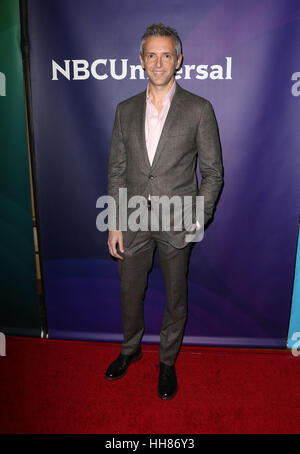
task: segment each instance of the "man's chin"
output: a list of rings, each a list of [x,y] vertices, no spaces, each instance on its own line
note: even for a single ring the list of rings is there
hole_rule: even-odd
[[[171,79],[172,78],[167,79],[163,79],[157,78],[149,77],[149,79],[152,85],[157,86],[166,86],[170,83]]]

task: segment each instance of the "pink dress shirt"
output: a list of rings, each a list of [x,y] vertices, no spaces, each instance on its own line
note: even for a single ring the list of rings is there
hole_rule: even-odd
[[[149,95],[149,84],[147,88],[146,103],[145,128],[145,132],[146,144],[150,165],[152,164],[161,134],[169,109],[171,102],[175,92],[176,86],[175,80],[172,86],[168,93],[164,96],[163,101],[163,105],[161,110],[159,113],[158,111],[152,102]]]

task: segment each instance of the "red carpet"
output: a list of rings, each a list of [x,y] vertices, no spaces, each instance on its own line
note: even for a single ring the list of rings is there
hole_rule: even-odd
[[[300,357],[293,357],[290,351],[228,349],[216,348],[183,347],[176,363],[179,391],[172,401],[161,401],[156,395],[158,372],[158,346],[143,346],[143,358],[138,363],[131,365],[125,377],[112,383],[104,380],[104,373],[108,365],[119,353],[120,345],[90,342],[64,341],[7,336],[6,357],[0,357],[0,432],[8,434],[18,433],[27,434],[141,434],[225,434],[300,433],[300,396],[299,391]]]

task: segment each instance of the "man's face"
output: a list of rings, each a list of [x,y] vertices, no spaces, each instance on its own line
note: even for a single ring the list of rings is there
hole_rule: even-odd
[[[174,75],[176,68],[179,68],[182,58],[181,54],[177,60],[175,45],[173,38],[169,36],[160,36],[148,37],[144,45],[144,56],[140,56],[140,60],[142,65],[145,69],[149,78],[150,83],[155,86],[164,86],[168,84]]]

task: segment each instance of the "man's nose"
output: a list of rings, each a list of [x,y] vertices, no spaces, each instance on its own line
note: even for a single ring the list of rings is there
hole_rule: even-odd
[[[160,56],[158,56],[156,62],[156,66],[159,67],[161,66],[162,62],[162,57]]]

